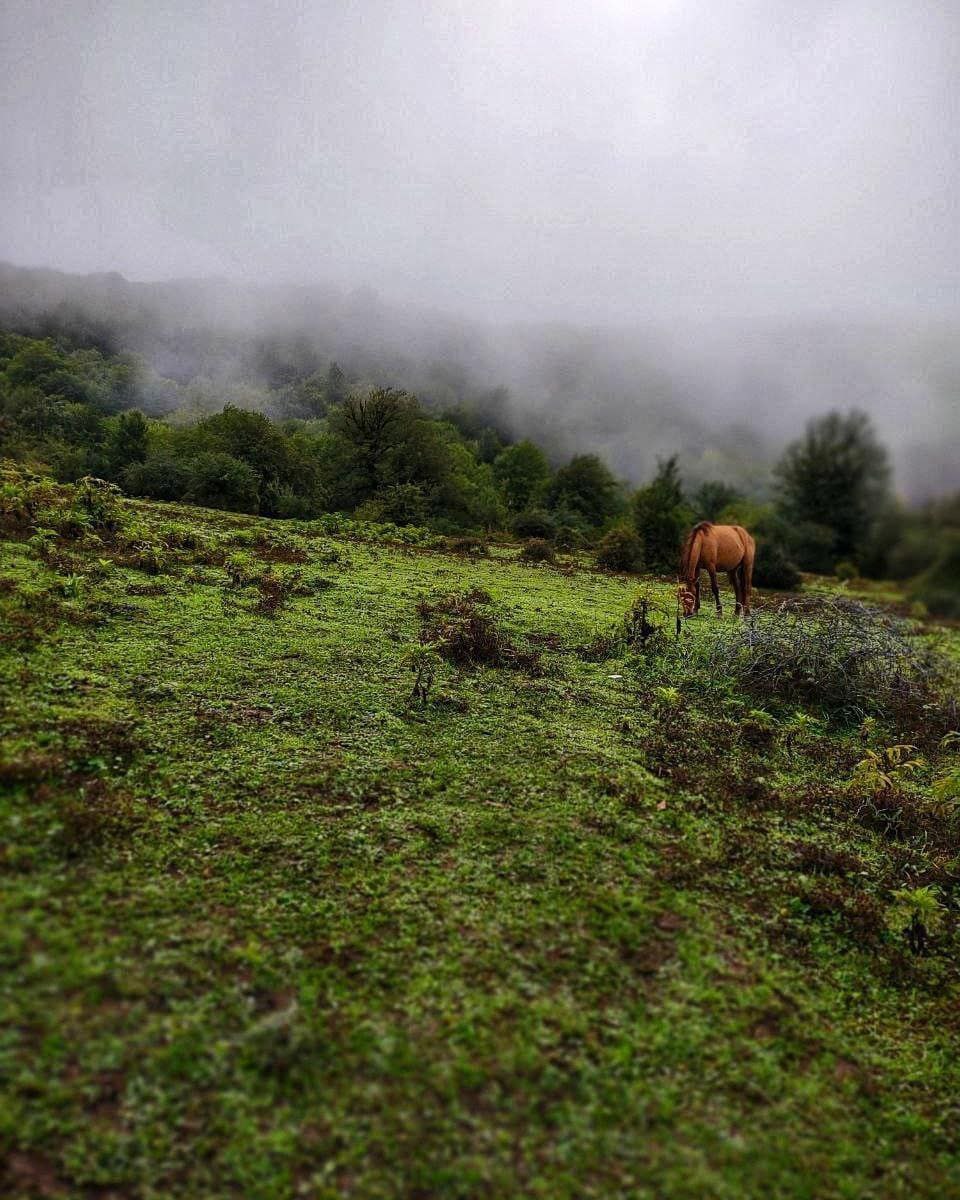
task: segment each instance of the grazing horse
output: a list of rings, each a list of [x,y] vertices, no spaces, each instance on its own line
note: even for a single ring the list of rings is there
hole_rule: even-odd
[[[684,617],[700,612],[700,569],[707,569],[718,615],[723,615],[717,578],[717,570],[727,571],[736,599],[735,615],[749,615],[756,542],[742,526],[718,525],[705,521],[694,526],[684,544],[681,556],[678,590],[678,601],[682,606]]]

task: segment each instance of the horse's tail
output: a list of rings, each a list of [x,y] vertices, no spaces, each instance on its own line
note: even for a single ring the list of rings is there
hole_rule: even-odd
[[[680,579],[685,582],[694,572],[699,559],[700,546],[704,534],[712,526],[712,522],[704,521],[695,525],[685,539],[680,558]]]

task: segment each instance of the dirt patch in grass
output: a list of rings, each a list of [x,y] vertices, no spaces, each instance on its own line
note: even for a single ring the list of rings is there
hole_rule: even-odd
[[[6,1180],[6,1195],[41,1200],[70,1196],[66,1180],[62,1177],[50,1158],[36,1151],[20,1150],[10,1153],[0,1178]]]

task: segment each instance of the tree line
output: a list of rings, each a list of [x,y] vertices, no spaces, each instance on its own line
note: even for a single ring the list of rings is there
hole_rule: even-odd
[[[132,495],[277,517],[308,518],[332,511],[451,533],[503,530],[569,547],[593,543],[602,562],[617,569],[673,570],[684,530],[700,518],[748,525],[761,543],[757,578],[761,586],[795,586],[801,570],[917,580],[917,589],[937,611],[960,612],[957,596],[960,555],[960,495],[920,509],[906,509],[893,496],[888,456],[865,414],[833,412],[810,422],[802,436],[786,448],[774,472],[773,494],[760,497],[729,481],[708,481],[691,492],[684,488],[675,457],[661,461],[653,479],[632,491],[595,454],[579,454],[557,467],[531,439],[518,440],[465,405],[429,410],[402,389],[353,387],[336,364],[283,385],[279,420],[232,403],[201,416],[175,407],[181,386],[157,376],[138,358],[8,333],[0,334],[0,452],[49,471],[66,482],[91,474],[116,482]],[[167,416],[153,416],[160,396]]]

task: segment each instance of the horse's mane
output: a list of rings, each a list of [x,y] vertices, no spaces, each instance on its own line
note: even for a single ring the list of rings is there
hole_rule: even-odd
[[[684,542],[680,560],[680,576],[682,580],[686,579],[690,563],[690,558],[694,544],[698,536],[714,526],[712,521],[701,521],[692,528]]]

